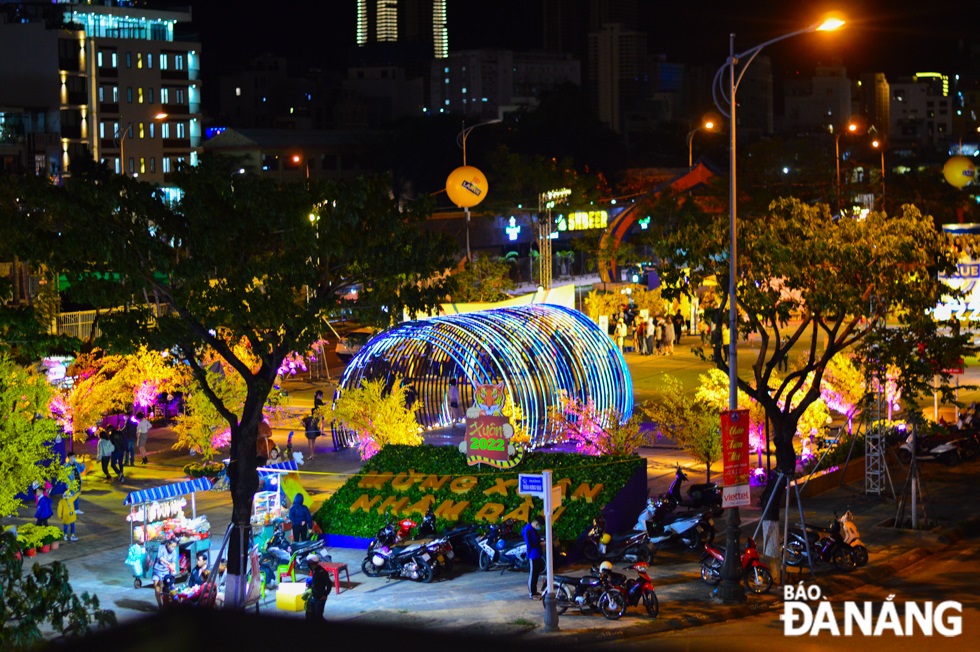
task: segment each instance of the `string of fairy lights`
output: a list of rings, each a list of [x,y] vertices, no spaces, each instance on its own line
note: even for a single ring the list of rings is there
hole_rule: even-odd
[[[384,379],[390,388],[396,381],[411,385],[417,401],[413,407],[421,427],[429,429],[447,426],[452,422],[446,395],[450,379],[456,379],[463,407],[473,405],[473,386],[500,382],[514,405],[519,408],[534,447],[550,443],[549,409],[558,403],[560,391],[583,401],[591,399],[599,412],[612,408],[626,419],[633,413],[632,381],[625,360],[613,341],[583,313],[556,305],[533,304],[405,322],[371,339],[348,365],[339,385],[339,392],[359,386],[362,380]]]

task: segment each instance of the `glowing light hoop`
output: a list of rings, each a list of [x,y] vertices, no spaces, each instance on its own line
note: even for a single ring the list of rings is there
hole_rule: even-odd
[[[416,415],[422,427],[441,427],[450,423],[445,394],[450,377],[462,380],[458,389],[464,406],[472,405],[472,385],[501,382],[513,403],[520,408],[534,447],[549,443],[548,410],[557,403],[560,389],[583,401],[592,399],[600,412],[613,407],[625,420],[633,413],[632,379],[625,361],[612,339],[583,313],[552,304],[533,304],[405,322],[371,339],[349,363],[340,382],[340,391],[359,386],[362,380],[386,379],[391,384],[397,375],[411,382],[417,394]]]

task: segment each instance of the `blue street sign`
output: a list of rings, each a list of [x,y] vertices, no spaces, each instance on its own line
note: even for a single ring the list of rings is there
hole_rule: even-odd
[[[544,498],[544,477],[539,474],[519,474],[519,482],[518,493],[522,495],[530,495]]]

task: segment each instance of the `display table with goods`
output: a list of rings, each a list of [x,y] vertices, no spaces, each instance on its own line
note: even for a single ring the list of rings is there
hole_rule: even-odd
[[[258,469],[259,479],[259,491],[254,495],[251,523],[256,543],[264,550],[265,543],[272,537],[276,523],[283,523],[288,508],[296,492],[302,492],[306,497],[306,503],[310,505],[310,499],[298,482],[298,466],[296,460],[287,462],[271,463]]]
[[[190,572],[197,552],[208,552],[210,548],[210,525],[205,515],[197,516],[195,492],[209,490],[213,484],[206,478],[198,478],[193,480],[130,493],[123,502],[132,509],[126,518],[130,525],[131,543],[125,563],[132,571],[136,588],[142,586],[142,580],[148,577],[160,546],[169,538],[176,538],[178,542],[178,568],[174,578],[179,582]],[[191,516],[184,514],[190,496]]]

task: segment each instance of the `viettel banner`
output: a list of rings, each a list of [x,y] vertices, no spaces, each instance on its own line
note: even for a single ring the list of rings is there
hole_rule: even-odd
[[[721,413],[722,453],[724,468],[723,508],[750,505],[750,465],[748,441],[749,410],[725,411]]]

